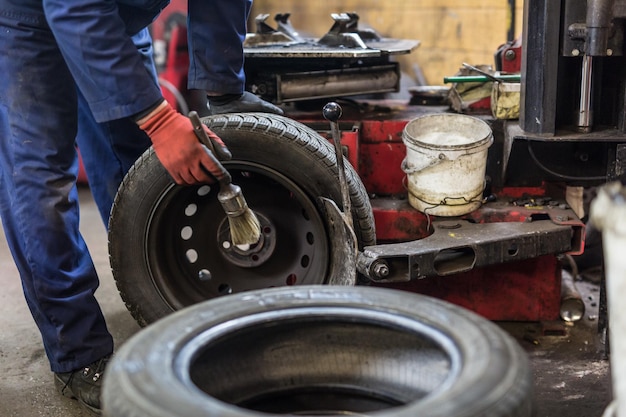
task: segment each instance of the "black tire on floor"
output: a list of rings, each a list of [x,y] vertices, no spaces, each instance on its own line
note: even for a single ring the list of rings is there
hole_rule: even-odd
[[[187,417],[205,415],[216,417],[259,417],[259,413],[299,415],[368,415],[373,412],[378,417],[526,417],[532,416],[532,377],[525,353],[514,339],[493,323],[471,312],[441,300],[396,290],[368,287],[301,286],[257,290],[211,300],[175,313],[142,330],[125,342],[110,364],[103,385],[103,408],[105,417]]]
[[[215,297],[248,290],[285,285],[309,285],[326,283],[334,264],[326,219],[323,214],[320,196],[332,199],[341,207],[341,197],[334,149],[330,143],[310,128],[285,117],[266,114],[234,114],[204,118],[203,122],[222,138],[233,154],[233,159],[223,164],[233,176],[233,183],[240,186],[249,206],[261,218],[264,244],[244,253],[228,243],[228,222],[216,196],[219,187],[188,187],[176,186],[159,162],[152,149],[145,152],[126,176],[117,194],[109,221],[109,254],[114,277],[123,300],[137,322],[143,326],[187,306]],[[374,218],[366,191],[355,171],[347,164],[347,175],[357,240],[361,247],[375,244]]]

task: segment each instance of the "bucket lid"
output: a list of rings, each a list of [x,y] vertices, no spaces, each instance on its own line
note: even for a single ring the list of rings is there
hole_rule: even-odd
[[[405,127],[402,134],[403,141],[407,146],[412,145],[435,150],[451,150],[470,149],[482,146],[490,146],[493,141],[492,130],[486,122],[475,117],[459,114],[443,113],[441,114],[431,114],[418,117],[410,121]]]

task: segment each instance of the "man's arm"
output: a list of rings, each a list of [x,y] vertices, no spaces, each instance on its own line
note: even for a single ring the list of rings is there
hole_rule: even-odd
[[[128,33],[126,24],[120,15],[116,2],[112,0],[83,0],[77,1],[55,0],[43,0],[46,17],[67,64],[78,86],[83,93],[97,121],[102,122],[132,116],[156,104],[162,97],[161,90],[147,71]]]

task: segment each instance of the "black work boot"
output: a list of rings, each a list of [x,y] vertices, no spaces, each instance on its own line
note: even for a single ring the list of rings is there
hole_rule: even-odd
[[[249,92],[246,91],[242,94],[228,94],[217,96],[208,96],[209,111],[211,115],[230,113],[263,112],[266,113],[272,113],[282,115],[284,110],[264,100]]]
[[[60,393],[68,398],[75,399],[87,410],[94,415],[100,415],[100,393],[103,375],[106,365],[111,356],[107,356],[85,367],[72,372],[62,373],[55,373],[55,384]]]

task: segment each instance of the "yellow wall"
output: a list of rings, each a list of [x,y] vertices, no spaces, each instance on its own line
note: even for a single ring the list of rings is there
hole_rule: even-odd
[[[328,31],[333,24],[331,13],[355,12],[360,16],[359,27],[373,27],[382,37],[421,40],[421,45],[409,55],[399,57],[405,75],[416,80],[415,73],[416,63],[430,85],[442,85],[444,76],[455,74],[464,62],[472,64],[494,64],[494,54],[498,47],[506,42],[510,23],[509,2],[504,0],[310,0],[255,0],[250,21],[260,14],[271,14],[266,22],[275,28],[274,17],[275,13],[291,13],[290,20],[295,29],[306,36],[319,37]],[[523,0],[516,0],[515,37],[521,36]],[[248,31],[256,31],[253,23]]]

